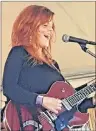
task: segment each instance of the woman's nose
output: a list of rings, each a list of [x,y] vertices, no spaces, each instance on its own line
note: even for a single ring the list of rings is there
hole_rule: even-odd
[[[52,27],[48,27],[49,32],[50,31],[53,31]]]

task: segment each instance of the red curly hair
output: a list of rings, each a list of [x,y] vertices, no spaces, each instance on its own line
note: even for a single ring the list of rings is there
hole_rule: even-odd
[[[13,25],[12,33],[11,37],[12,47],[16,46],[20,46],[22,45],[29,53],[29,50],[27,49],[31,48],[31,53],[32,57],[36,58],[39,61],[45,61],[41,59],[38,53],[39,52],[36,52],[39,47],[39,43],[36,41],[37,35],[37,31],[39,26],[45,23],[51,21],[49,20],[53,20],[54,13],[50,10],[47,8],[43,6],[33,5],[29,5],[31,6],[26,7],[19,15],[15,21]],[[53,28],[53,32],[54,32],[50,40],[49,46],[48,49],[42,49],[42,51],[46,58],[45,62],[50,64],[51,62],[52,64],[52,57],[50,53],[51,51],[51,44],[54,42],[55,38],[56,37],[53,37],[55,33],[55,29],[54,22],[52,28]]]

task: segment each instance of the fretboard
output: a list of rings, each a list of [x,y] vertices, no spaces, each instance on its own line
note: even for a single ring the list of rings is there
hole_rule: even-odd
[[[66,100],[72,107],[76,105],[77,104],[78,104],[82,101],[88,97],[88,95],[89,95],[95,91],[96,91],[96,83],[94,83],[92,84],[88,86],[87,86],[79,91],[70,96],[66,98]],[[63,100],[62,99],[62,101],[63,101]]]

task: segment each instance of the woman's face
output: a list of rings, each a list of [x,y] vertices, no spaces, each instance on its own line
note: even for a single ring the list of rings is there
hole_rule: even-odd
[[[49,46],[50,39],[53,33],[53,27],[52,29],[53,23],[53,21],[50,21],[46,23],[39,26],[38,30],[37,34],[38,32],[38,37],[37,38],[40,45],[40,47],[43,47],[41,48],[45,47],[45,48]]]

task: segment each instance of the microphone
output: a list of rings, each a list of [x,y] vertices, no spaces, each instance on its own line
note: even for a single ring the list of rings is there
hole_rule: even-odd
[[[85,44],[96,45],[96,42],[85,40],[80,38],[72,37],[74,36],[69,36],[65,34],[62,36],[62,40],[65,42],[75,42],[80,44],[84,44],[85,46]]]

